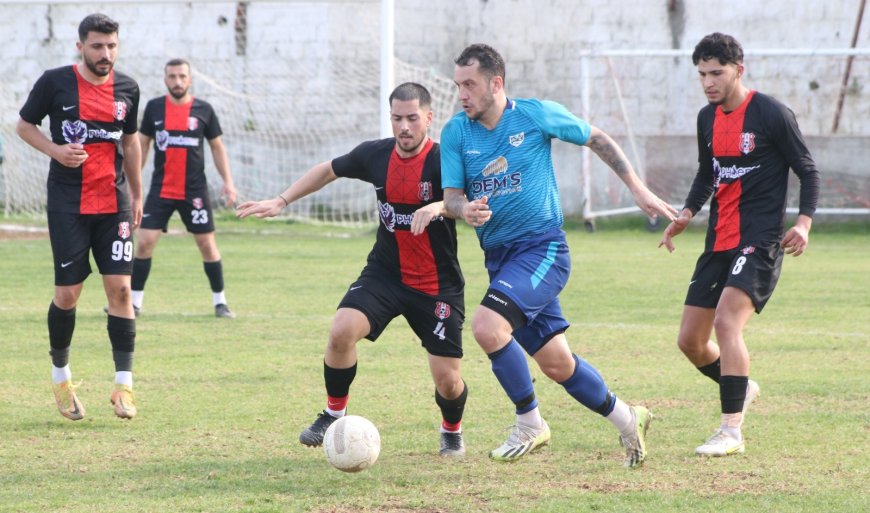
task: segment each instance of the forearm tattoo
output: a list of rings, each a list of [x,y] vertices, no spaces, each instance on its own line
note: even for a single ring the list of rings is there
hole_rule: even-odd
[[[606,134],[602,134],[591,137],[588,143],[589,148],[617,174],[621,178],[626,176],[631,173],[632,168],[626,157],[617,144]]]

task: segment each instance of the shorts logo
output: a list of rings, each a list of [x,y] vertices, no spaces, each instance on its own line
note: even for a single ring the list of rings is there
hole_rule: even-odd
[[[202,209],[204,204],[202,198],[198,197],[192,199],[192,203],[194,208],[197,209]]]
[[[755,149],[755,134],[750,132],[743,132],[740,136],[740,151],[744,154],[748,154]]]
[[[118,236],[122,239],[128,239],[131,234],[130,227],[130,223],[126,221],[122,222],[119,222],[118,227]]]
[[[524,132],[520,132],[520,133],[514,135],[510,135],[509,138],[509,142],[512,146],[517,147],[519,147],[524,141]]]
[[[754,253],[756,247],[752,246],[747,246],[741,249],[741,253],[744,255],[748,255]]]
[[[432,188],[432,184],[429,180],[425,182],[418,182],[418,198],[422,201],[429,201],[433,198]]]
[[[88,132],[86,124],[80,120],[76,120],[71,122],[68,120],[62,120],[62,133],[64,138],[68,143],[77,144],[83,144],[87,139]]]
[[[435,307],[435,314],[438,319],[443,320],[449,318],[451,314],[451,310],[450,306],[446,303],[441,301],[437,301]]]
[[[187,125],[188,127],[188,131],[193,131],[197,129],[198,127],[198,119],[194,117],[190,117],[189,116]]]
[[[115,119],[119,121],[123,121],[126,117],[127,113],[127,106],[126,102],[122,101],[114,101],[113,104],[113,114]]]

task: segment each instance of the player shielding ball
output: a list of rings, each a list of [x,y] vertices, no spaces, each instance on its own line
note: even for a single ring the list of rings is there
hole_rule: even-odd
[[[645,435],[652,417],[645,407],[628,405],[614,395],[596,369],[569,349],[565,333],[569,325],[562,312],[558,296],[569,278],[571,261],[562,226],[563,217],[551,154],[552,138],[590,147],[621,178],[645,213],[673,218],[675,210],[651,192],[638,178],[621,149],[607,134],[570,113],[563,105],[550,101],[507,98],[505,91],[505,64],[500,54],[489,45],[475,44],[466,48],[455,61],[454,76],[463,110],[452,118],[441,133],[445,205],[452,216],[463,219],[476,228],[491,283],[473,317],[472,328],[475,339],[490,359],[492,371],[515,407],[517,421],[505,443],[490,452],[492,460],[513,461],[550,442],[550,429],[540,413],[525,354],[533,357],[545,375],[563,386],[570,396],[614,425],[626,452],[625,466],[638,467],[646,457]]]
[[[70,348],[76,321],[76,307],[86,278],[92,271],[89,261],[91,252],[103,279],[103,284],[108,303],[107,329],[115,366],[115,386],[110,397],[116,416],[129,419],[137,414],[133,391],[132,367],[136,332],[134,313],[129,292],[133,253],[133,232],[142,217],[142,196],[139,140],[136,134],[140,87],[133,79],[115,70],[114,65],[118,51],[118,23],[104,14],[91,14],[80,22],[76,46],[81,55],[82,63],[48,70],[38,79],[20,112],[17,132],[24,141],[51,158],[47,183],[47,218],[54,262],[55,294],[48,311],[48,321],[53,389],[58,409],[63,416],[72,420],[81,420],[86,413],[75,392],[69,362]],[[47,138],[37,126],[49,116],[51,139]]]
[[[698,260],[688,288],[678,338],[679,347],[693,365],[718,384],[722,411],[720,426],[708,440],[696,449],[698,455],[721,456],[745,452],[741,428],[747,409],[760,392],[759,384],[749,379],[750,359],[742,332],[753,312],[760,313],[771,296],[779,278],[785,252],[798,257],[805,251],[819,192],[819,175],[792,111],[774,98],[748,88],[741,83],[744,70],[742,47],[733,37],[715,32],[703,38],[695,48],[692,57],[709,103],[697,115],[697,134],[699,167],[681,215],[666,228],[659,246],[674,251],[673,241],[712,195],[705,248]],[[790,167],[800,179],[799,215],[793,227],[785,231],[786,195]],[[716,343],[709,339],[715,329]]]
[[[442,198],[440,146],[429,138],[428,130],[432,117],[430,93],[417,83],[403,83],[394,90],[389,99],[393,138],[363,142],[346,155],[315,165],[276,198],[241,204],[237,216],[271,217],[279,214],[287,205],[320,189],[340,177],[355,178],[372,184],[376,195],[380,221],[375,244],[359,277],[348,289],[334,317],[324,357],[324,376],[327,395],[327,406],[314,422],[299,435],[300,442],[309,446],[319,446],[328,427],[337,419],[346,414],[350,388],[357,371],[356,343],[364,338],[375,341],[395,316],[403,315],[427,351],[430,369],[435,385],[435,400],[442,413],[440,455],[461,457],[465,452],[461,426],[468,390],[460,375],[462,351],[461,332],[464,319],[463,278],[458,262],[455,221],[445,216]]]
[[[165,64],[164,79],[168,94],[150,100],[145,107],[140,130],[143,168],[147,161],[149,149],[153,143],[155,153],[153,174],[149,193],[145,203],[142,225],[138,232],[132,279],[132,301],[137,314],[143,305],[144,288],[151,269],[153,252],[173,213],[178,212],[188,231],[192,233],[203,260],[203,267],[210,284],[215,315],[224,318],[236,317],[227,305],[221,256],[216,243],[214,219],[205,173],[204,139],[208,141],[216,168],[223,181],[222,195],[228,207],[235,204],[236,192],[218,118],[213,108],[208,102],[193,96],[190,90],[192,79],[189,61],[182,59],[172,59]]]

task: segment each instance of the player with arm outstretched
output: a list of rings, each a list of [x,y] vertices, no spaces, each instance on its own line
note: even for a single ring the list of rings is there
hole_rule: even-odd
[[[570,273],[570,255],[562,227],[563,217],[551,154],[552,138],[590,147],[623,180],[644,212],[672,219],[675,210],[651,192],[638,178],[618,145],[605,133],[578,118],[558,103],[533,99],[508,99],[504,90],[505,66],[502,57],[489,45],[477,44],[467,47],[455,61],[454,78],[463,110],[451,119],[442,132],[442,162],[447,211],[474,226],[484,252],[490,285],[472,320],[473,335],[490,360],[493,372],[516,408],[516,424],[506,442],[489,453],[491,458],[501,461],[514,461],[550,441],[550,429],[540,414],[525,354],[531,355],[546,376],[562,385],[575,400],[609,420],[617,429],[627,456],[625,463],[629,468],[639,466],[646,456],[645,435],[652,415],[642,406],[631,407],[614,396],[597,370],[570,350],[564,333],[570,325],[563,315],[558,296],[566,284]]]
[[[373,184],[376,195],[380,221],[375,244],[358,279],[350,285],[334,316],[324,357],[324,376],[327,395],[327,406],[314,422],[300,434],[300,442],[309,446],[321,446],[326,429],[347,411],[349,390],[357,371],[356,343],[364,338],[375,341],[394,318],[400,315],[405,318],[428,352],[428,360],[435,387],[435,400],[442,412],[440,455],[461,457],[465,452],[461,426],[468,390],[459,372],[462,353],[461,332],[464,319],[463,278],[458,262],[455,221],[445,216],[442,198],[439,145],[427,135],[432,116],[430,95],[424,87],[415,83],[405,83],[395,89],[389,98],[393,138],[363,142],[346,155],[315,165],[276,198],[243,204],[238,207],[238,216],[272,217],[277,215],[288,205],[324,187],[339,177],[354,178]]]

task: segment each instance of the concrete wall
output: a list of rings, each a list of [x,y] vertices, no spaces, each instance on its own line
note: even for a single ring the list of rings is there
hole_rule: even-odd
[[[560,101],[621,141],[632,159],[652,159],[638,167],[656,167],[662,157],[687,174],[693,172],[693,146],[684,146],[682,137],[693,135],[696,112],[705,102],[689,57],[614,57],[609,66],[605,59],[584,57],[585,52],[608,49],[691,49],[702,36],[715,30],[734,34],[748,51],[746,85],[776,96],[794,110],[807,136],[829,138],[847,60],[843,57],[754,57],[752,50],[775,48],[815,49],[848,47],[859,5],[856,0],[736,0],[727,4],[700,0],[400,0],[395,4],[395,41],[397,58],[411,65],[451,77],[454,57],[470,42],[486,42],[500,50],[507,62],[507,89],[510,96],[534,96]],[[88,12],[105,12],[121,22],[121,53],[117,67],[139,79],[144,99],[164,93],[160,72],[167,57],[188,56],[211,82],[197,81],[198,93],[219,104],[226,132],[268,128],[273,132],[322,133],[298,146],[301,163],[324,157],[361,139],[378,136],[379,2],[250,1],[242,18],[236,2],[5,3],[0,0],[0,30],[6,42],[0,49],[0,136],[7,137],[33,82],[44,69],[76,61],[77,22]],[[835,148],[831,155],[850,154],[836,163],[847,173],[865,173],[857,168],[870,157],[864,139],[870,135],[870,56],[855,59],[836,138],[821,144]],[[583,193],[579,176],[581,153],[567,144],[554,146],[566,210],[577,213]],[[243,151],[231,137],[225,138],[240,167],[264,151]],[[610,194],[606,169],[592,169],[605,197]],[[861,29],[857,46],[867,49],[870,20]],[[839,148],[844,136],[860,142]],[[588,111],[581,101],[583,93],[589,94]],[[620,103],[615,80],[624,94]],[[668,144],[660,137],[677,137]]]

